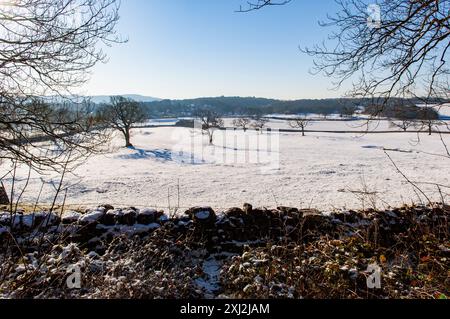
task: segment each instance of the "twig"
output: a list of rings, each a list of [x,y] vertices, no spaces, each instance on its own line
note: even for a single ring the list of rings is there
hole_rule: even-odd
[[[20,200],[22,197],[25,191],[28,186],[30,180],[31,172],[31,166],[30,164],[27,177],[26,182],[23,188],[22,188],[21,192],[17,198],[15,206],[15,209],[14,214],[18,213],[17,212],[18,207]]]
[[[11,191],[10,196],[10,217],[11,229],[13,229],[13,202],[15,183],[16,177],[17,161],[15,161],[14,164],[12,179]]]
[[[386,150],[384,150],[384,152],[393,165],[397,171],[397,172],[401,174],[406,181],[410,184],[426,198],[431,205],[431,201],[427,195],[423,192],[421,188],[420,188],[405,175],[398,167]]]

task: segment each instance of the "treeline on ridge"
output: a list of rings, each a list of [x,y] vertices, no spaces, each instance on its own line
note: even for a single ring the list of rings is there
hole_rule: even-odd
[[[420,118],[420,108],[415,105],[421,104],[419,99],[400,99],[394,98],[390,100],[389,104],[381,107],[372,99],[335,98],[325,99],[278,100],[272,99],[249,97],[208,97],[204,98],[177,100],[165,100],[150,102],[144,102],[143,105],[151,118],[190,116],[200,109],[209,109],[214,111],[219,114],[226,116],[264,115],[271,114],[300,114],[313,113],[326,115],[333,114],[344,114],[348,108],[361,108],[365,109],[365,113],[389,117],[398,117],[403,110],[408,118]],[[436,100],[436,103],[442,103],[442,100]]]

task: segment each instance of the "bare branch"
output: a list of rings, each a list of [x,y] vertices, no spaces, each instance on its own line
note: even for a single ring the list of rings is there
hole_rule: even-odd
[[[28,165],[37,170],[50,168],[62,169],[65,164],[67,152],[73,150],[71,160],[75,161],[81,157],[89,155],[97,146],[101,146],[105,142],[92,114],[92,105],[87,101],[67,101],[73,90],[89,80],[89,72],[96,63],[106,61],[104,47],[121,41],[114,30],[118,21],[119,2],[115,0],[16,0],[2,2],[0,6],[0,109],[0,154],[2,161],[15,160]]]
[[[384,107],[392,97],[411,97],[420,98],[425,105],[438,104],[449,97],[449,69],[447,63],[449,56],[450,18],[449,14],[450,0],[409,1],[395,0],[385,0],[378,2],[381,20],[374,25],[370,20],[368,2],[361,0],[337,0],[340,11],[333,16],[329,16],[327,21],[320,24],[325,27],[331,27],[335,30],[330,34],[328,45],[317,45],[311,48],[300,49],[315,58],[314,73],[320,72],[335,78],[335,87],[340,87],[343,82],[349,81],[353,82],[353,87],[347,94],[354,97],[368,97],[374,99],[374,104]]]
[[[247,1],[247,8],[242,8],[244,7],[240,6],[239,10],[235,11],[238,12],[243,13],[261,9],[264,7],[269,6],[279,6],[284,5],[292,1],[290,0],[275,1],[271,0],[258,0],[255,2]]]

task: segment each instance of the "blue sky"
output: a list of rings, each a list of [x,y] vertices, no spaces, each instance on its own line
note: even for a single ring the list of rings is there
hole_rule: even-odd
[[[106,49],[109,59],[108,64],[100,64],[94,68],[90,82],[83,89],[83,93],[93,95],[126,94],[139,94],[165,98],[188,98],[204,96],[253,96],[285,99],[339,97],[343,92],[332,90],[331,79],[309,73],[313,60],[299,51],[299,47],[323,42],[330,30],[318,26],[318,20],[326,19],[326,14],[336,12],[336,6],[333,0],[308,1],[295,0],[284,6],[275,6],[248,13],[235,13],[240,5],[245,5],[245,0],[122,0],[118,32],[130,41]]]

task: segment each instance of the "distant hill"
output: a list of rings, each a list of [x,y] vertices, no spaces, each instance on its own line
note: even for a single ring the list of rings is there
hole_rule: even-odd
[[[168,99],[145,103],[146,106],[150,115],[154,117],[169,116],[191,116],[196,110],[205,108],[213,110],[221,114],[228,115],[249,114],[253,114],[259,111],[265,112],[265,108],[278,100],[252,97],[207,97],[179,100],[172,100]]]
[[[273,114],[277,113],[282,114],[317,113],[326,114],[339,113],[344,105],[351,104],[361,105],[360,101],[349,99],[333,99],[311,100],[298,100],[286,101],[274,99],[251,97],[208,97],[192,99],[178,100],[163,100],[151,102],[146,102],[145,104],[150,115],[154,117],[169,116],[188,116],[199,109],[210,109],[224,115],[240,115]]]
[[[161,117],[170,117],[191,116],[196,110],[203,109],[209,109],[226,116],[238,115],[287,114],[304,114],[309,113],[324,114],[341,114],[344,108],[351,106],[359,108],[373,107],[375,100],[366,98],[362,99],[342,98],[314,99],[288,100],[282,100],[252,97],[229,97],[222,96],[218,97],[208,97],[179,100],[173,100],[167,99],[143,103],[146,108],[149,116],[156,118]],[[390,104],[386,109],[393,107],[400,108],[404,104],[415,105],[419,104],[419,100],[392,98],[389,103]]]
[[[132,99],[138,102],[151,102],[160,101],[161,99],[153,97],[140,95],[136,94],[126,94],[124,95],[119,95],[127,98]],[[109,102],[110,98],[110,95],[95,95],[97,96],[92,96],[90,97],[92,102],[98,104],[102,103]]]

